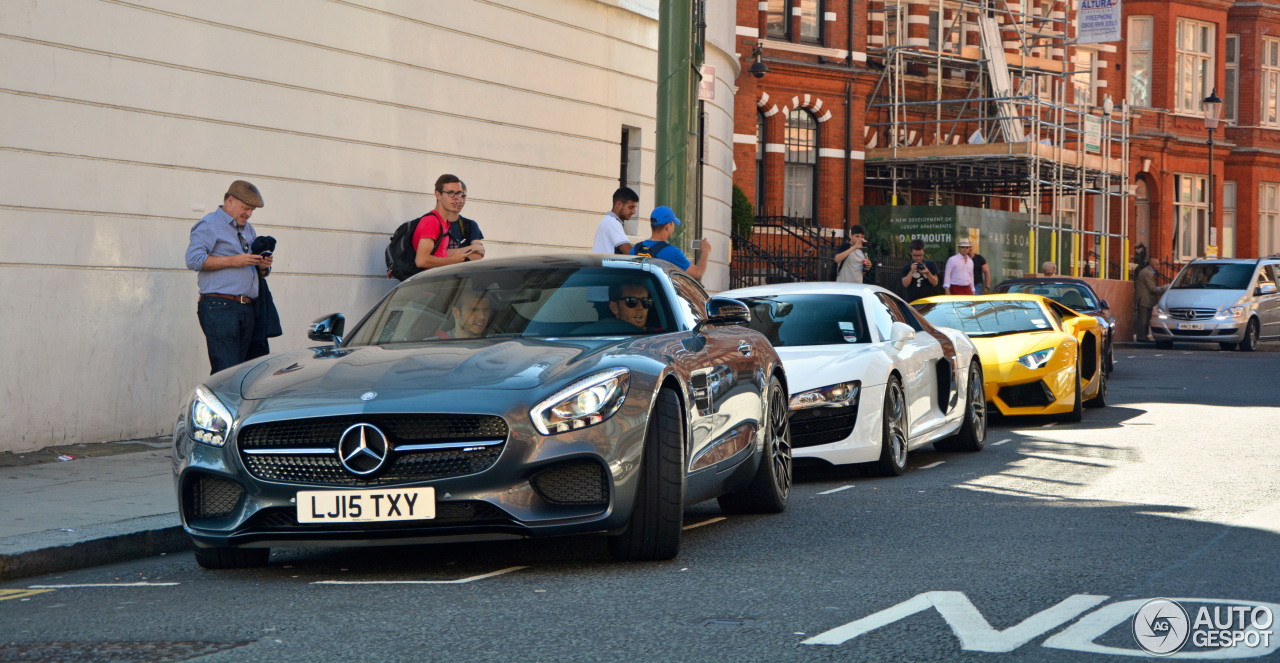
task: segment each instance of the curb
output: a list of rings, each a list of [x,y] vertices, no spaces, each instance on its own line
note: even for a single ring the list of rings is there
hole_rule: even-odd
[[[0,549],[25,548],[11,552],[0,552],[0,582],[133,560],[167,553],[182,552],[193,549],[191,541],[181,526],[171,524],[176,518],[176,513],[137,519],[127,525],[135,531],[114,534],[111,527],[94,528],[104,530],[99,534],[90,533],[80,541],[61,545],[48,545],[46,533],[4,541]],[[33,541],[35,545],[26,542]]]

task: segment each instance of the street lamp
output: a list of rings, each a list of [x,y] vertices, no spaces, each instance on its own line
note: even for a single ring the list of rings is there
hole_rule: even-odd
[[[1208,131],[1208,150],[1209,160],[1208,183],[1208,227],[1214,228],[1214,193],[1215,185],[1213,173],[1214,160],[1213,155],[1213,134],[1218,122],[1223,104],[1223,100],[1216,95],[1216,85],[1211,92],[1210,96],[1205,98],[1202,103],[1205,113],[1204,118],[1205,126]],[[1175,246],[1174,255],[1177,255]]]

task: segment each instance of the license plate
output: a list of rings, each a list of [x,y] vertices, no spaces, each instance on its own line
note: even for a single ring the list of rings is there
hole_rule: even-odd
[[[1176,327],[1180,330],[1203,330],[1205,326],[1201,323],[1178,323]]]
[[[435,517],[434,487],[422,488],[357,490],[347,491],[300,491],[297,495],[297,520],[301,523],[345,523],[429,520]]]

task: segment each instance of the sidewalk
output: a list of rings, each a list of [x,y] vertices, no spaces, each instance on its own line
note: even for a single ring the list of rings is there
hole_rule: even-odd
[[[45,462],[57,456],[46,449],[18,456],[6,454],[0,464],[0,545],[0,581],[58,572],[190,549],[191,545],[180,525],[171,468],[171,453],[166,442],[151,440],[83,446],[58,450],[78,457],[64,462]]]

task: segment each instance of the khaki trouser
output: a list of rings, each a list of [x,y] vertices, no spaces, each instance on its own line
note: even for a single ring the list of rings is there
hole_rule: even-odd
[[[1152,308],[1148,307],[1138,306],[1137,309],[1134,332],[1138,340],[1147,340],[1150,336],[1150,323]]]

